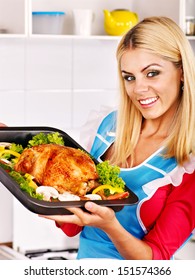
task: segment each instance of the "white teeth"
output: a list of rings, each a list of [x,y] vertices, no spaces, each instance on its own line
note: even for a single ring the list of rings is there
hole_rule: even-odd
[[[144,105],[147,105],[154,102],[159,98],[156,97],[152,97],[154,98],[151,98],[143,100],[139,100],[140,103]]]

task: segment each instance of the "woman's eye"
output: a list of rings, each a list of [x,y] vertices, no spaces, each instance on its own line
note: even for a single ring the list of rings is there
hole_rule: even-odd
[[[135,80],[135,77],[131,75],[127,75],[123,76],[123,79],[127,81],[130,81]]]
[[[154,70],[156,71],[151,71],[147,73],[147,77],[153,77],[158,75],[159,73],[159,71]]]

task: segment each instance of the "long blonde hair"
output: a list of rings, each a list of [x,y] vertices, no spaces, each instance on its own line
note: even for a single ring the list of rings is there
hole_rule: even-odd
[[[171,62],[177,67],[182,67],[184,80],[181,90],[179,106],[172,124],[173,128],[166,140],[166,157],[175,157],[178,163],[182,164],[188,159],[191,152],[194,153],[195,149],[195,63],[193,51],[184,33],[176,23],[167,17],[150,17],[141,21],[124,35],[119,44],[117,50],[117,58],[121,93],[117,119],[116,138],[114,146],[114,150],[110,161],[115,164],[125,164],[128,157],[131,156],[133,162],[133,152],[138,141],[143,120],[141,114],[131,101],[126,92],[124,85],[124,81],[121,74],[120,61],[124,52],[132,48],[141,48],[146,49],[152,53],[161,56],[162,58]]]

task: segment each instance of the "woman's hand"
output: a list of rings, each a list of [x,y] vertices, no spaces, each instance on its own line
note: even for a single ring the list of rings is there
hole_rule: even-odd
[[[138,239],[132,235],[127,231],[123,227],[116,218],[115,213],[111,208],[99,205],[95,203],[89,201],[85,203],[85,207],[88,212],[83,211],[81,208],[68,208],[68,210],[74,214],[70,215],[62,215],[44,216],[40,215],[40,216],[54,221],[61,225],[65,223],[70,223],[75,224],[79,226],[93,226],[102,230],[107,234],[114,244],[121,255],[126,259],[133,259],[137,260],[142,259],[152,259],[152,251],[149,245],[143,241]]]
[[[90,202],[89,201],[85,203],[85,208],[88,212],[83,211],[81,208],[77,208],[73,207],[67,209],[74,214],[70,215],[56,215],[48,216],[38,215],[41,217],[56,221],[60,226],[64,223],[71,223],[75,224],[79,226],[94,226],[106,231],[106,229],[110,227],[116,219],[114,211],[111,208],[98,205],[96,203]]]
[[[5,127],[7,126],[3,123],[0,123],[0,127]]]

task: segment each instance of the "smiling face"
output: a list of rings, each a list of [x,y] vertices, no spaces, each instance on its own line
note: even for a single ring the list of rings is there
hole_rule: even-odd
[[[166,115],[174,114],[178,104],[182,78],[183,80],[182,69],[180,68],[176,68],[173,63],[153,54],[146,50],[137,48],[138,49],[130,49],[125,52],[122,56],[121,61],[121,72],[124,80],[125,86],[126,91],[131,100],[134,104],[139,110],[145,119],[156,119]]]

